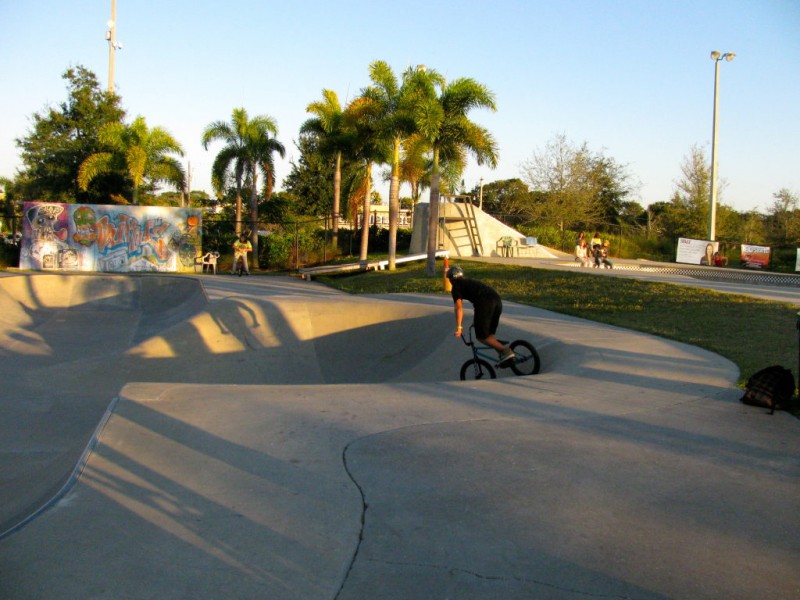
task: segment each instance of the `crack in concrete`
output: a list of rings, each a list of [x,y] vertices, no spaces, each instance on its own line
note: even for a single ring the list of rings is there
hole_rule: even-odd
[[[358,440],[356,440],[346,445],[342,452],[342,461],[346,474],[357,488],[361,498],[362,507],[361,508],[360,525],[357,543],[349,564],[336,595],[334,596],[334,600],[338,599],[343,591],[358,556],[362,542],[364,538],[364,533],[366,517],[366,512],[368,508],[364,491],[351,471],[347,462],[347,452],[351,444]]]

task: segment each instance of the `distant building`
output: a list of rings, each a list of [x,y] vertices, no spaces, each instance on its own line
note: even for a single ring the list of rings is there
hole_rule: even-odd
[[[386,205],[370,205],[369,226],[376,225],[380,228],[384,229],[388,229],[389,225],[389,207]],[[398,217],[398,227],[405,228],[410,228],[413,226],[412,211],[408,209],[400,209]],[[339,217],[339,229],[349,229],[351,226],[351,220]],[[357,229],[360,229],[363,221],[363,215],[359,212],[357,222]]]

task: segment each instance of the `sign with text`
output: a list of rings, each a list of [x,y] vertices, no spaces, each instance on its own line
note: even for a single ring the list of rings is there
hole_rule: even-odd
[[[766,246],[759,246],[742,244],[741,249],[741,266],[743,267],[760,269],[761,268],[765,268],[769,265],[771,248]]]
[[[679,238],[676,256],[676,262],[686,264],[713,265],[713,254],[718,251],[718,246],[719,242],[713,242],[705,240],[698,240],[686,238]]]
[[[200,209],[144,206],[129,206],[26,202],[23,207],[23,226],[19,268],[27,270],[93,271],[104,272],[187,272],[194,270],[194,259],[201,253],[202,233],[202,220]]]

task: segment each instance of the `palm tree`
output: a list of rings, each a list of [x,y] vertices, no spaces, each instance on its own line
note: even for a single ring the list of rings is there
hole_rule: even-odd
[[[403,150],[400,163],[400,182],[408,183],[411,189],[411,198],[414,209],[421,196],[423,187],[429,187],[430,179],[431,162],[428,156],[429,148],[427,143],[420,135],[415,133],[404,140],[402,147]]]
[[[400,153],[402,141],[413,132],[414,123],[408,105],[404,100],[407,92],[397,79],[389,65],[383,61],[375,61],[369,66],[370,76],[373,84],[363,91],[363,95],[375,103],[378,114],[377,133],[389,142],[391,149],[391,172],[389,198],[389,249],[388,270],[395,270],[397,232],[399,212],[400,164]]]
[[[211,142],[219,140],[226,144],[216,157],[212,167],[212,182],[218,194],[223,194],[226,182],[232,176],[236,187],[236,219],[235,230],[237,237],[241,235],[242,211],[242,191],[245,180],[250,182],[250,215],[253,252],[258,267],[258,173],[264,174],[266,198],[268,198],[274,184],[274,162],[273,155],[276,151],[281,157],[285,156],[285,147],[274,137],[279,132],[274,118],[265,115],[257,116],[251,119],[244,108],[233,109],[231,122],[215,121],[206,127],[202,135],[202,144],[206,151]]]
[[[338,225],[341,197],[342,157],[343,152],[350,149],[352,142],[345,125],[345,114],[342,109],[337,95],[334,91],[322,89],[323,100],[311,103],[307,106],[306,111],[317,116],[306,121],[301,127],[301,133],[312,133],[316,135],[320,145],[320,149],[323,154],[332,154],[335,160],[333,205],[332,210],[332,243],[334,252],[338,252]]]
[[[467,151],[472,153],[479,164],[487,163],[494,168],[497,163],[497,147],[492,135],[484,128],[470,121],[467,116],[470,109],[483,107],[496,110],[493,94],[484,86],[469,78],[461,78],[442,86],[438,96],[431,93],[435,82],[420,80],[420,94],[415,106],[414,120],[421,137],[429,143],[432,149],[433,159],[431,178],[427,249],[426,275],[435,276],[435,259],[438,222],[438,210],[440,190],[440,161],[461,159]]]
[[[252,238],[253,254],[256,259],[256,268],[258,264],[258,222],[259,218],[258,209],[258,175],[262,173],[264,180],[264,200],[269,202],[275,183],[275,170],[274,153],[280,154],[281,158],[285,158],[285,148],[277,139],[270,137],[268,132],[263,132],[256,137],[252,146],[251,160],[247,170],[251,185],[251,194],[250,217],[252,228]]]
[[[183,151],[179,143],[165,130],[159,127],[148,129],[144,117],[138,116],[131,125],[115,122],[104,125],[97,134],[99,142],[108,147],[108,151],[95,153],[86,158],[79,167],[78,178],[79,187],[85,192],[93,179],[99,175],[112,172],[125,172],[133,183],[133,193],[132,204],[138,204],[139,189],[146,180],[151,183],[163,182],[173,185],[179,190],[184,189],[185,173],[179,161],[168,154],[173,153],[183,156]]]
[[[385,140],[380,134],[378,127],[380,116],[380,107],[376,102],[365,96],[360,96],[352,101],[345,111],[345,125],[350,131],[352,143],[352,155],[358,166],[359,171],[356,182],[349,188],[362,199],[362,210],[363,214],[359,260],[366,261],[368,254],[369,216],[370,210],[372,168],[375,162],[385,162],[388,154]]]

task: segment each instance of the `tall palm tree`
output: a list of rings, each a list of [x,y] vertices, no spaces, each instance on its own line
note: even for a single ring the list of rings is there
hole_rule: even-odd
[[[346,127],[350,130],[352,138],[352,157],[356,162],[360,171],[357,181],[350,188],[362,198],[362,210],[363,214],[359,260],[366,261],[368,254],[369,216],[370,210],[372,168],[375,163],[386,162],[388,153],[385,139],[381,134],[378,126],[381,113],[379,105],[368,97],[362,95],[351,102],[345,112]]]
[[[472,108],[488,108],[496,111],[494,95],[484,86],[470,78],[461,78],[442,86],[438,95],[431,94],[431,84],[424,84],[425,92],[416,103],[414,118],[418,132],[431,146],[433,155],[431,179],[427,248],[426,275],[435,276],[435,258],[438,229],[438,215],[440,188],[440,160],[457,160],[466,153],[473,154],[479,165],[487,163],[494,168],[497,163],[497,147],[493,136],[484,128],[470,121],[466,115]]]
[[[341,194],[342,162],[343,153],[351,148],[352,140],[345,123],[345,114],[341,107],[337,94],[333,91],[328,89],[322,89],[323,100],[311,103],[307,106],[306,111],[316,116],[303,123],[300,129],[301,133],[314,133],[319,140],[321,153],[332,154],[335,160],[332,218],[332,243],[334,252],[338,252],[338,223],[340,214]]]
[[[395,270],[396,242],[399,213],[400,163],[400,152],[403,139],[413,132],[414,123],[407,103],[404,102],[404,89],[388,64],[383,61],[374,61],[369,68],[370,78],[374,84],[363,90],[362,94],[374,102],[378,113],[376,126],[379,134],[391,145],[391,169],[389,199],[389,246],[388,269]]]
[[[235,229],[237,237],[242,233],[242,191],[245,180],[250,182],[250,216],[252,245],[257,267],[258,247],[258,175],[263,173],[265,180],[265,189],[268,195],[274,184],[274,162],[273,155],[276,151],[281,157],[285,156],[285,148],[275,137],[279,131],[276,122],[272,117],[264,115],[256,116],[251,119],[244,108],[233,109],[231,122],[215,121],[208,125],[203,132],[201,141],[206,151],[211,142],[219,140],[225,143],[223,149],[218,153],[212,166],[212,182],[218,194],[223,193],[226,182],[232,176],[236,187],[236,220]]]
[[[174,185],[179,191],[184,188],[185,174],[182,166],[178,160],[168,154],[173,153],[183,157],[183,150],[179,143],[165,130],[159,127],[148,128],[144,117],[138,116],[131,125],[115,122],[104,125],[98,133],[98,140],[110,150],[93,154],[86,158],[80,166],[78,174],[78,186],[85,191],[93,179],[99,175],[112,172],[124,172],[132,180],[133,186],[132,204],[138,204],[139,189],[145,181],[152,183],[162,182]]]
[[[264,200],[269,202],[275,182],[275,167],[274,154],[277,153],[281,158],[285,157],[285,147],[276,139],[270,136],[268,132],[261,132],[255,139],[251,149],[251,159],[248,163],[247,171],[251,186],[250,218],[252,230],[252,244],[254,257],[258,257],[258,223],[259,219],[258,208],[258,177],[259,173],[264,177]],[[258,263],[256,258],[256,268]]]

